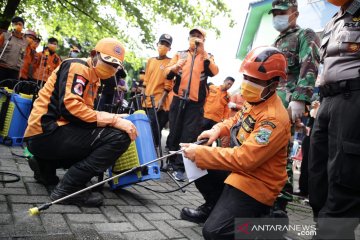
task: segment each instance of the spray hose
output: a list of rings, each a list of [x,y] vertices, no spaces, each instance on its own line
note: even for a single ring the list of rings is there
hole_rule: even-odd
[[[51,205],[58,203],[72,197],[81,193],[89,190],[105,183],[116,178],[120,177],[125,175],[136,171],[140,171],[148,165],[168,157],[182,152],[185,149],[181,149],[179,150],[169,154],[153,160],[136,167],[135,167],[117,175],[113,176],[95,184],[68,195],[51,202],[46,203],[38,207],[34,207],[29,209],[29,212],[28,210],[30,216],[39,215],[40,211],[48,209]],[[193,143],[199,145],[207,142],[209,140],[207,139],[202,139],[198,141]]]

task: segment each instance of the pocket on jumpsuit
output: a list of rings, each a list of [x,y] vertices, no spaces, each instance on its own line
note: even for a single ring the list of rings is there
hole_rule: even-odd
[[[343,154],[341,163],[340,168],[340,176],[339,183],[345,186],[355,189],[360,190],[360,175],[358,171],[359,171],[360,167],[360,142],[357,142],[343,141]]]

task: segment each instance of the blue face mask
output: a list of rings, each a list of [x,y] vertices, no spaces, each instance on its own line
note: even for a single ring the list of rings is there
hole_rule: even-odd
[[[77,52],[73,52],[75,51],[71,52],[70,51],[70,56],[68,57],[72,58],[76,58],[77,57],[79,53]]]
[[[289,15],[278,15],[273,17],[273,26],[277,31],[282,32],[286,30],[289,26]]]
[[[296,11],[288,15],[278,15],[273,17],[273,26],[277,31],[282,32],[288,29],[291,23],[292,22],[296,20],[296,18],[294,18],[290,23],[289,21],[289,17],[297,13]]]

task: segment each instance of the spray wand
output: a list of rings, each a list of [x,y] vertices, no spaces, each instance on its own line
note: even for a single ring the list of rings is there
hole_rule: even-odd
[[[39,215],[41,210],[42,211],[48,209],[49,207],[62,201],[72,197],[86,191],[96,187],[116,178],[120,177],[133,172],[137,171],[141,171],[147,167],[147,165],[151,164],[158,161],[176,154],[180,153],[185,149],[181,149],[161,157],[148,162],[141,165],[128,170],[124,172],[106,179],[102,181],[90,186],[78,191],[61,198],[51,202],[46,203],[38,207],[34,207],[29,209],[29,212],[28,210],[30,216]],[[207,139],[202,139],[198,141],[193,143],[199,145],[207,142],[209,139],[205,138]]]

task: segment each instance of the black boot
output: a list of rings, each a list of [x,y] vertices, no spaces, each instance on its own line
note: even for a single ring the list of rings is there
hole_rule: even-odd
[[[192,222],[199,223],[203,223],[206,221],[210,214],[213,208],[213,206],[209,205],[205,203],[205,204],[202,205],[195,209],[188,208],[186,207],[181,210],[181,214],[180,215],[181,219],[186,220]]]
[[[73,196],[58,203],[60,204],[71,205],[76,205],[80,207],[98,207],[102,205],[103,203],[103,198],[101,194],[96,192],[93,192],[90,190],[83,192]],[[50,198],[53,202],[54,201],[69,195],[77,191],[81,190],[81,188],[75,187],[68,185],[62,180],[51,193]]]
[[[46,186],[54,186],[58,184],[59,180],[59,179],[56,174],[56,167],[52,166],[51,163],[46,162],[46,160],[40,160],[33,156],[28,159],[28,163],[30,167],[34,172],[34,177],[37,181],[37,182],[42,184]]]

